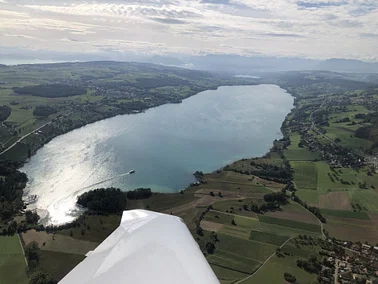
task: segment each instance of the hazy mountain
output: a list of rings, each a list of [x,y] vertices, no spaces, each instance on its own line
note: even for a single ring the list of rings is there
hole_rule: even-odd
[[[357,60],[343,59],[338,59],[320,60],[297,58],[279,57],[270,57],[258,55],[252,56],[247,56],[228,54],[212,54],[200,56],[193,56],[182,54],[173,54],[161,55],[149,54],[127,53],[111,51],[98,53],[69,53],[41,50],[36,50],[32,51],[28,50],[0,47],[0,64],[6,64],[10,65],[19,64],[38,63],[80,61],[101,61],[105,60],[150,63],[209,71],[224,72],[236,75],[255,75],[262,72],[289,71],[302,70],[320,70],[340,72],[365,73],[378,73],[378,63],[370,63]]]
[[[318,70],[326,70],[338,72],[344,72],[365,73],[378,73],[378,63],[371,63],[363,62],[358,60],[338,59],[330,59],[328,60],[322,61],[317,64],[315,68]]]

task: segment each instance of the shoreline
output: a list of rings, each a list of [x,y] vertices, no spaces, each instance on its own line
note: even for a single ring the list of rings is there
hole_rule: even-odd
[[[269,145],[267,144],[268,149],[263,153],[258,154],[255,156],[248,156],[248,158],[255,158],[262,157],[268,154],[274,145],[274,141],[277,140],[282,139],[284,135],[283,131],[283,126],[286,120],[288,115],[295,109],[295,105],[294,96],[292,95],[285,89],[276,84],[255,84],[253,85],[235,85],[238,86],[249,86],[270,85],[283,90],[284,93],[289,95],[292,100],[290,108],[284,117],[284,118],[279,129],[281,130],[276,132],[277,137],[270,141]],[[214,173],[222,169],[231,163],[247,158],[243,156],[234,160],[230,160],[226,165],[214,168],[214,170],[207,171],[206,173]],[[154,192],[160,194],[176,194],[182,192],[180,191],[185,191],[190,188],[192,184],[187,184],[181,188],[173,192]],[[98,120],[91,123],[86,124],[67,132],[63,134],[65,134],[79,128],[107,119],[114,118],[120,115],[125,115],[127,114],[117,114],[117,115],[103,119]],[[61,135],[57,135],[41,146],[38,150],[42,148],[46,144],[51,141],[51,140]],[[235,87],[231,85],[225,86],[219,86],[216,90],[222,87]],[[80,214],[75,214],[76,218],[82,214],[82,212],[78,213]],[[24,192],[23,197],[27,196],[25,190]],[[204,91],[209,91],[213,90],[212,88]],[[127,115],[132,114],[138,114],[136,113],[128,113]],[[151,109],[149,108],[139,113]],[[29,162],[26,158],[25,163]],[[193,181],[196,180],[194,175]],[[197,95],[203,92],[203,91],[196,94]],[[157,108],[156,106],[150,108]],[[45,215],[46,218],[49,214]],[[38,151],[36,151],[32,154],[34,154]],[[167,104],[162,104],[165,105]]]
[[[22,159],[18,160],[14,160],[14,162],[18,163],[17,169],[21,168],[30,158],[36,154],[36,152],[42,148],[52,140],[60,136],[68,133],[77,129],[79,129],[98,122],[113,118],[120,116],[129,115],[133,115],[143,113],[148,110],[157,108],[158,107],[171,104],[181,104],[182,101],[197,95],[203,92],[208,91],[217,90],[222,87],[250,86],[267,85],[275,85],[283,89],[279,86],[275,84],[259,83],[248,82],[244,84],[237,82],[237,84],[233,85],[232,84],[220,85],[215,88],[207,88],[195,93],[189,95],[184,97],[179,101],[168,101],[164,103],[151,106],[141,110],[134,109],[108,116],[106,115],[100,118],[92,120],[87,123],[75,125],[75,126],[59,133],[55,135],[50,136],[41,144],[36,148],[31,150],[30,157],[26,157]],[[9,147],[0,151],[0,160],[11,160],[9,159],[3,159],[2,156],[12,149],[18,144],[23,144],[22,141],[30,135],[36,133],[40,129],[47,125],[51,124],[61,118],[67,117],[72,114],[61,114],[37,127],[27,135],[23,135],[26,137],[21,137]],[[284,89],[286,92],[288,90]]]

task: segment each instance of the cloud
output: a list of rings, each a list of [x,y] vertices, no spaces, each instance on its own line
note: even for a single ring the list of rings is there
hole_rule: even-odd
[[[303,38],[306,36],[296,34],[284,33],[265,33],[261,34],[264,36],[275,37],[292,37]]]
[[[378,33],[360,33],[360,36],[366,38],[373,38],[377,40],[378,40]]]
[[[297,2],[297,4],[299,7],[308,8],[320,8],[335,7],[344,5],[348,5],[346,1],[323,1],[325,2],[319,1],[301,1]]]
[[[201,0],[201,3],[214,4],[220,4],[227,5],[231,4],[230,0]]]
[[[182,20],[171,18],[161,18],[153,17],[149,19],[151,19],[151,20],[164,24],[186,24],[187,22]]]
[[[165,54],[172,52],[195,54],[217,53],[260,54],[278,56],[300,56],[312,58],[346,57],[351,58],[375,58],[378,53],[378,46],[373,40],[378,28],[378,1],[374,0],[193,0],[69,0],[62,1],[54,0],[14,0],[10,1],[0,0],[0,18],[6,20],[0,21],[0,47],[22,46],[31,49],[43,49],[74,52],[94,52],[105,51]]]

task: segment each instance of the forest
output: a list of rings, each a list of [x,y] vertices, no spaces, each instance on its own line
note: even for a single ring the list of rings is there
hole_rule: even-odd
[[[17,87],[13,88],[14,92],[20,95],[28,95],[42,97],[50,98],[65,97],[75,96],[84,94],[87,92],[86,88],[63,84],[47,84],[43,85],[29,86],[21,87]]]

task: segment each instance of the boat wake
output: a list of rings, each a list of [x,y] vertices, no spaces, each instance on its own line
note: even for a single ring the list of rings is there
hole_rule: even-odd
[[[92,184],[81,188],[81,190],[91,188],[91,187],[99,185],[115,179],[123,177],[131,174],[132,172],[133,171],[129,171],[129,172],[117,175],[103,180]]]

